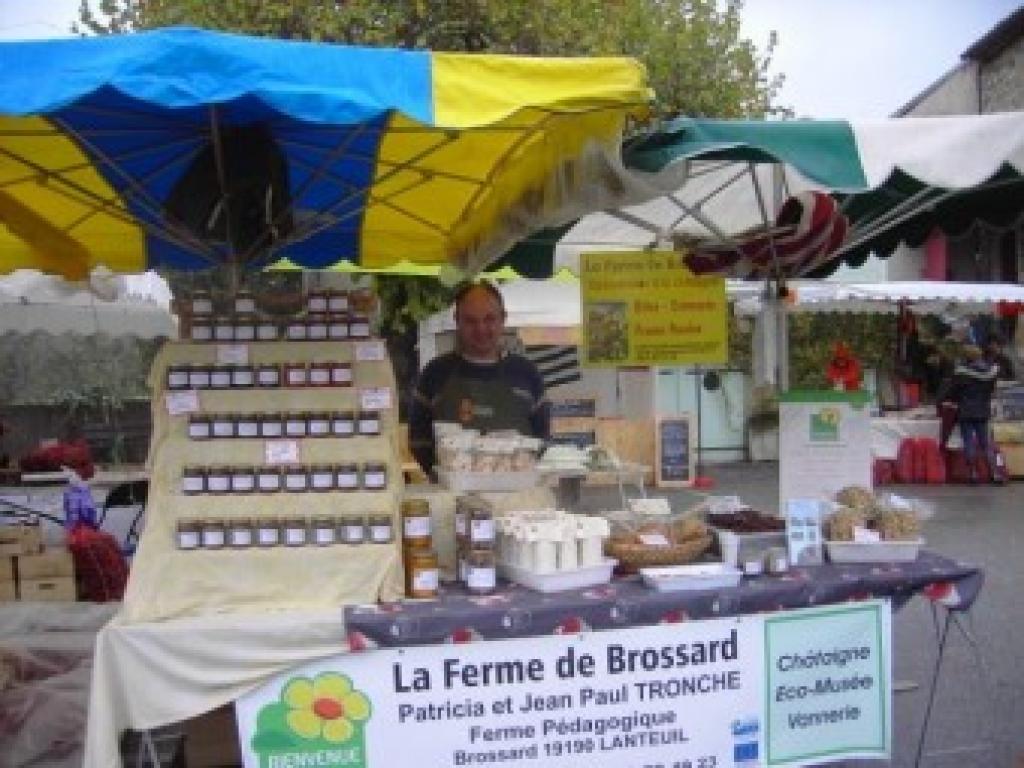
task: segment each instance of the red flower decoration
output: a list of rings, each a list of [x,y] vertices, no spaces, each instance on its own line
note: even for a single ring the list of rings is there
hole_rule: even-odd
[[[689,620],[689,617],[688,613],[680,609],[667,611],[661,618],[659,623],[664,624],[672,624],[681,623]]]
[[[348,633],[346,640],[348,644],[350,652],[358,652],[375,649],[379,646],[376,642],[361,632],[357,631],[353,631]]]
[[[558,635],[565,634],[577,634],[591,629],[582,618],[577,616],[565,618],[555,629],[553,633]]]

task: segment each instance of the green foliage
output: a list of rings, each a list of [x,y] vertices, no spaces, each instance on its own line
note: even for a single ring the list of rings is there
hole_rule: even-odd
[[[803,313],[790,315],[789,321],[790,384],[794,388],[829,389],[825,372],[837,341],[845,341],[864,368],[874,368],[882,372],[892,372],[895,366],[896,323],[893,316],[870,314],[830,314]]]
[[[386,336],[401,336],[411,331],[420,321],[449,306],[452,302],[454,290],[433,277],[378,275],[374,277],[374,287],[381,303],[381,333]]]

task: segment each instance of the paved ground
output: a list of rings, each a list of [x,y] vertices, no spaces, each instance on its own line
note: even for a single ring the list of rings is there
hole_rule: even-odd
[[[1024,766],[1024,551],[1024,482],[1002,486],[894,486],[891,491],[934,504],[935,514],[925,525],[926,546],[951,557],[980,564],[986,571],[986,584],[972,612],[974,632],[991,681],[989,685],[962,635],[952,632],[944,662],[922,764],[930,768]],[[894,618],[894,679],[918,682],[918,688],[895,696],[893,728],[895,748],[893,766],[912,766],[925,711],[928,681],[936,658],[937,645],[929,605],[919,597],[902,609]],[[738,494],[751,506],[769,511],[778,510],[777,467],[776,463],[711,466],[704,472],[716,481],[712,494]],[[583,491],[582,506],[594,510],[618,504],[618,490],[588,487]],[[652,491],[651,495],[667,495],[676,509],[697,500],[700,495],[687,490],[664,493]]]

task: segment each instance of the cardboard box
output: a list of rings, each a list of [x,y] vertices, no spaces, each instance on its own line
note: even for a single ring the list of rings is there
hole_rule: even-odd
[[[61,577],[74,577],[75,573],[73,556],[67,550],[59,549],[52,549],[38,554],[18,556],[17,561],[17,568],[18,578],[22,580]]]
[[[185,722],[185,764],[190,768],[221,768],[241,765],[242,761],[234,705],[226,705]]]
[[[30,602],[74,602],[77,598],[76,583],[74,577],[62,576],[58,577],[35,579],[21,579],[18,583],[18,596],[21,601]]]
[[[0,582],[0,603],[9,602],[14,602],[17,598],[16,584],[13,580]]]
[[[15,581],[15,557],[5,556],[7,557],[0,557],[0,584]]]
[[[8,525],[0,525],[0,557],[39,553],[42,549],[42,539],[39,525],[12,524]]]

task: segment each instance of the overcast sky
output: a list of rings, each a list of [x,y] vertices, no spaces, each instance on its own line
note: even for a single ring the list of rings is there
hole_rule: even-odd
[[[962,52],[1020,5],[1018,0],[747,0],[743,14],[744,34],[764,50],[772,28],[780,35],[771,70],[786,74],[786,82],[779,101],[804,117],[871,118],[887,117],[957,65]],[[79,0],[0,0],[0,38],[15,39],[68,36],[71,22],[76,19]]]

